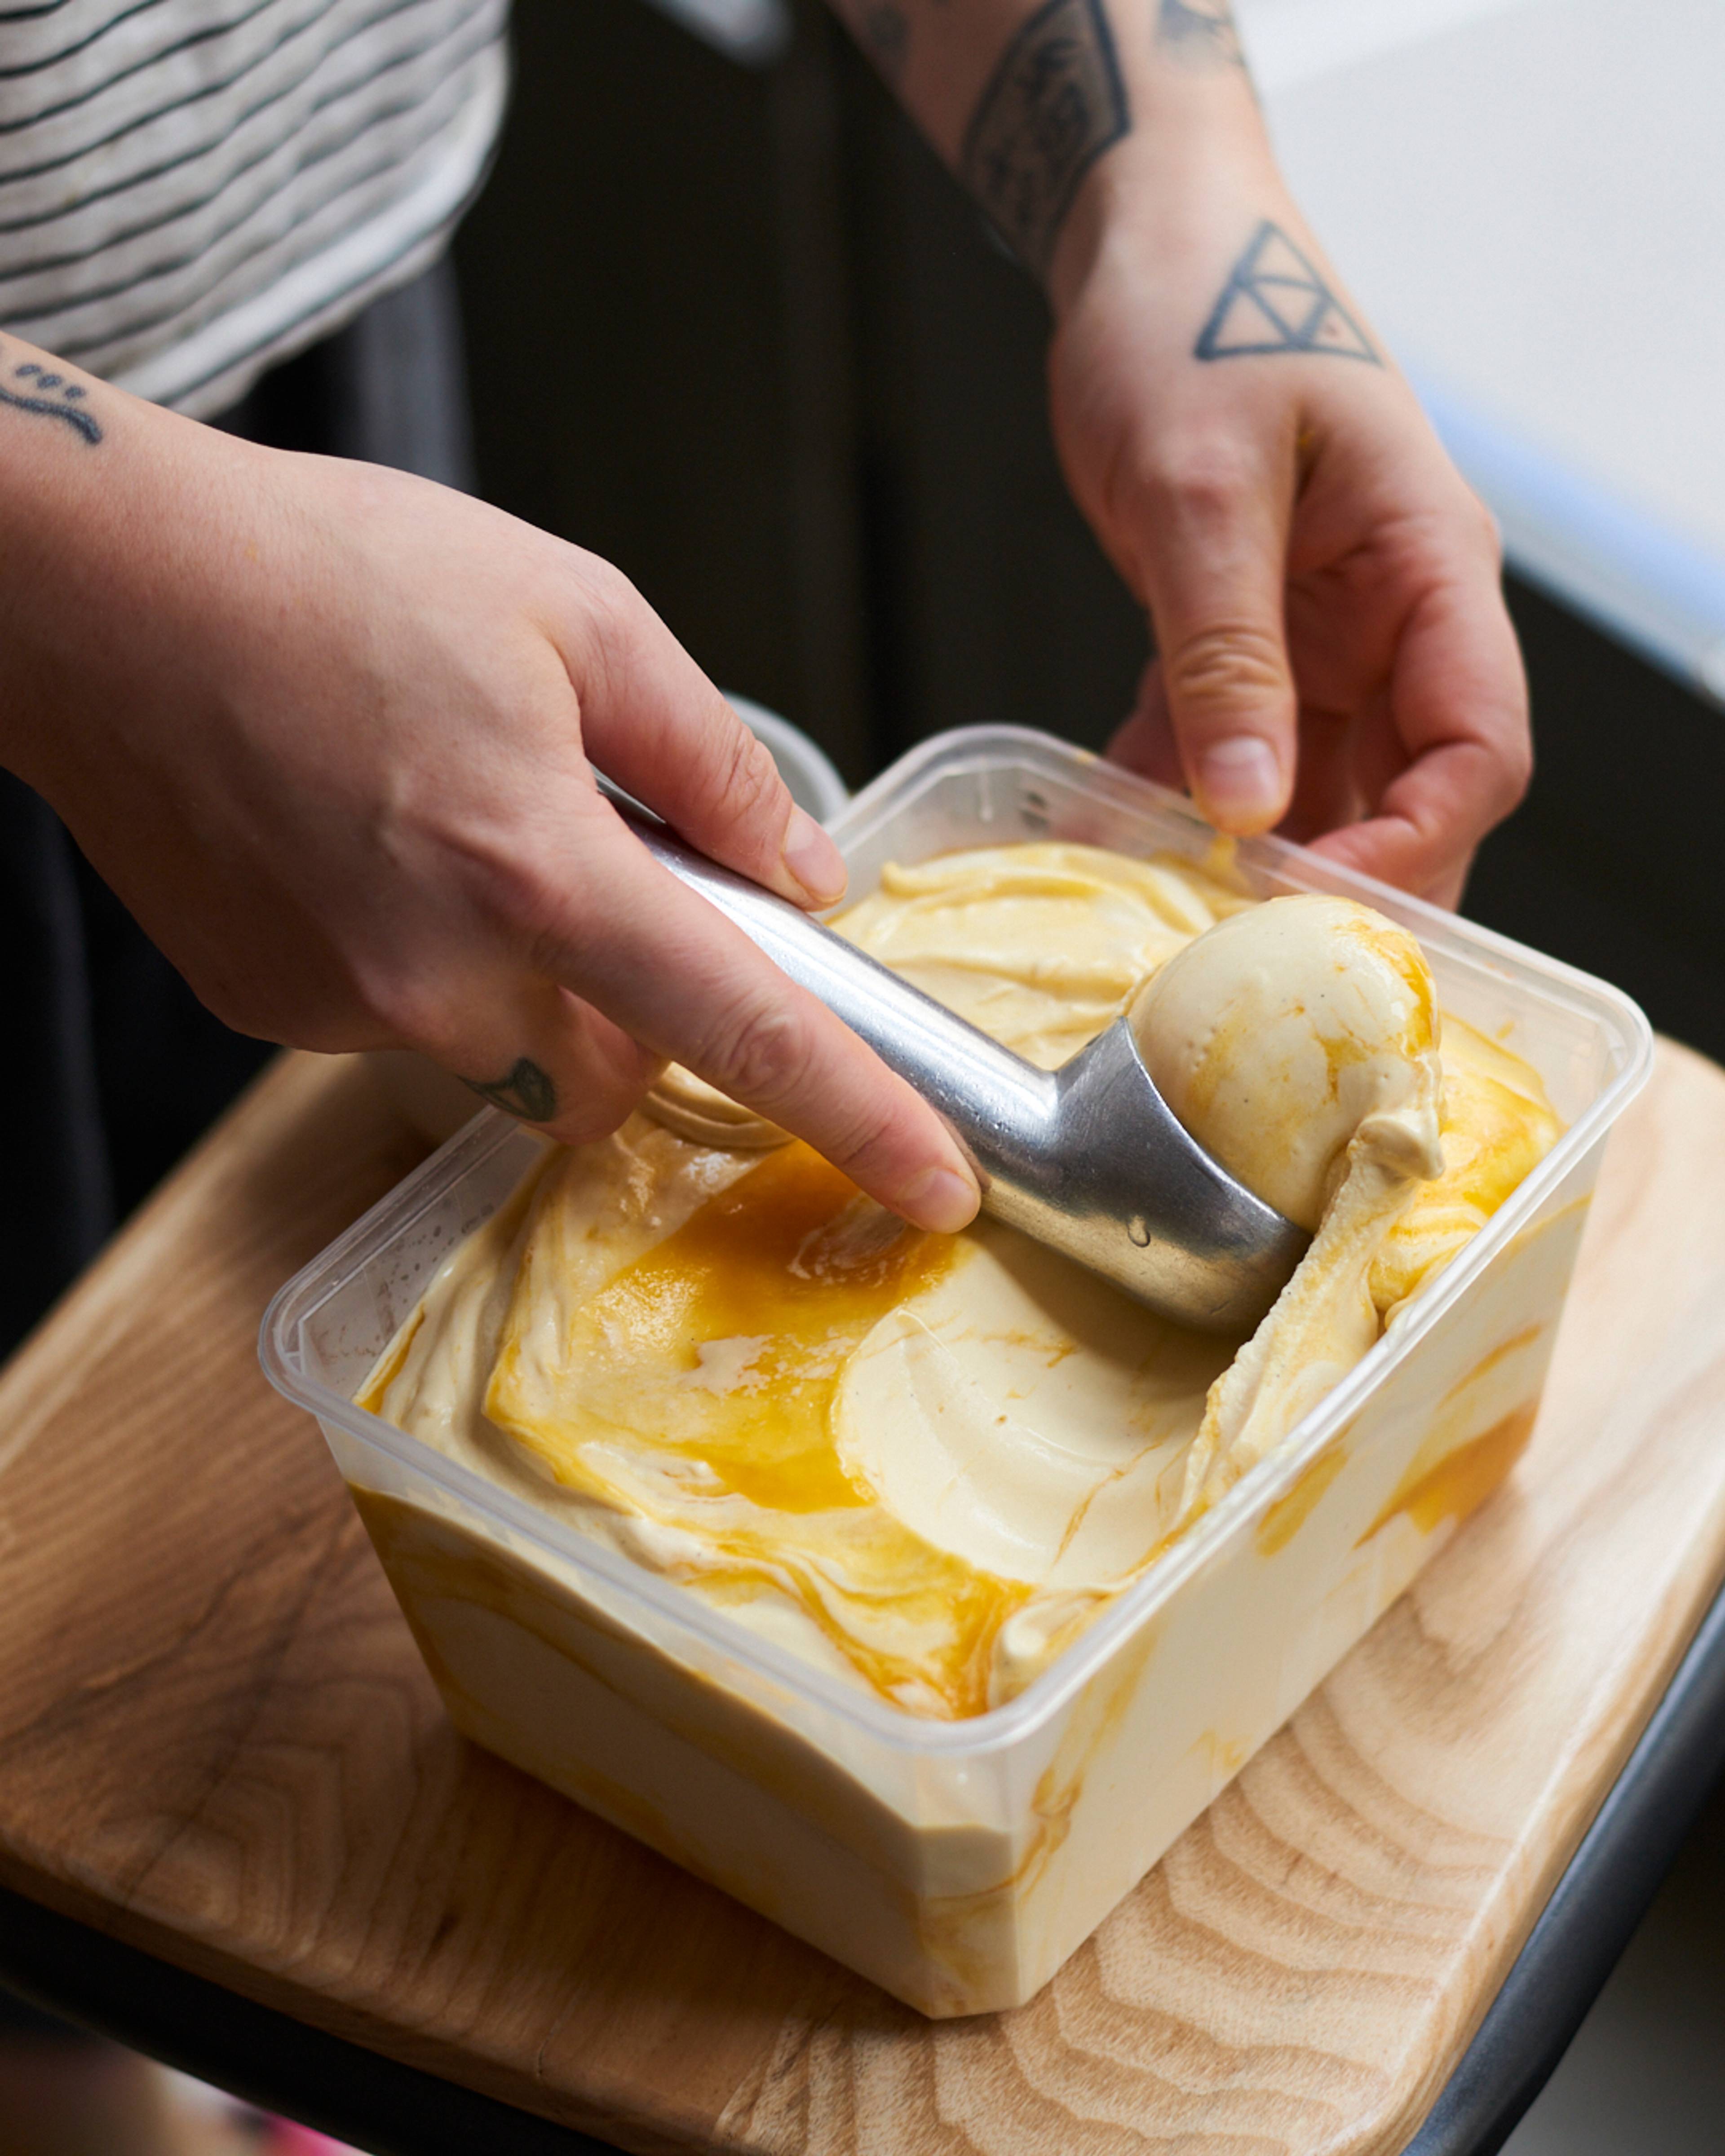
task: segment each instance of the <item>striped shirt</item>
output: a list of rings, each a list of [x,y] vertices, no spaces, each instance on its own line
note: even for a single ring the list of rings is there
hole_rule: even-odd
[[[434,259],[482,177],[501,117],[506,84],[504,0],[39,0],[21,6],[0,0],[0,324],[145,398],[204,416],[233,403],[265,367],[340,326],[372,296],[415,275]]]

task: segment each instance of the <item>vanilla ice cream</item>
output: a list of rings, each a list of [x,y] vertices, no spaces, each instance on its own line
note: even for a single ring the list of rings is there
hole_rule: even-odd
[[[1013,1698],[1366,1353],[1389,1311],[1452,1252],[1558,1132],[1536,1075],[1456,1023],[1440,1028],[1425,961],[1408,932],[1350,900],[1301,896],[1257,905],[1219,873],[1071,844],[1034,844],[966,852],[889,873],[839,928],[1033,1061],[1055,1066],[1127,1009],[1150,1070],[1177,1115],[1246,1184],[1316,1235],[1309,1253],[1271,1315],[1245,1346],[1184,1332],[1015,1231],[984,1219],[956,1238],[919,1234],[868,1199],[808,1148],[678,1080],[613,1138],[551,1157],[521,1198],[448,1260],[362,1401],[829,1673],[916,1715],[962,1719]]]

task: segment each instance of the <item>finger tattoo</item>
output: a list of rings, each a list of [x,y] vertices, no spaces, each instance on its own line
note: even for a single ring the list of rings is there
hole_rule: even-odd
[[[461,1081],[485,1101],[522,1121],[538,1123],[548,1122],[556,1116],[557,1107],[556,1087],[549,1075],[531,1060],[521,1056],[502,1078],[490,1082],[465,1078]]]

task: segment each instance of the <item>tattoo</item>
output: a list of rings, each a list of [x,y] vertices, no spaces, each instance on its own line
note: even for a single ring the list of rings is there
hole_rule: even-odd
[[[1229,0],[1159,0],[1158,41],[1183,63],[1194,68],[1245,67],[1245,57]]]
[[[81,407],[87,393],[84,387],[32,361],[13,368],[10,384],[0,383],[0,403],[29,413],[63,420],[91,445],[98,444],[104,439],[104,430],[93,414]]]
[[[1317,269],[1286,234],[1267,219],[1260,226],[1233,270],[1197,341],[1194,356],[1203,362],[1233,357],[1285,353],[1329,353],[1381,365],[1371,342]]]
[[[521,1057],[502,1079],[490,1082],[464,1079],[462,1082],[490,1104],[521,1120],[536,1123],[551,1122],[557,1113],[557,1091],[552,1080],[542,1068],[528,1058]]]
[[[1015,33],[983,92],[964,139],[959,167],[961,177],[1021,260],[1040,275],[1045,270],[1065,215],[1091,165],[1130,130],[1130,110],[1101,0],[1048,0]]]
[[[889,0],[870,0],[862,16],[862,36],[868,50],[886,80],[896,83],[903,71],[910,37],[910,21],[901,8]]]

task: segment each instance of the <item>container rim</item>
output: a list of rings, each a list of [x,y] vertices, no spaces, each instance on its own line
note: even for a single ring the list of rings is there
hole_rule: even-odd
[[[979,1757],[1018,1746],[1060,1711],[1129,1636],[1147,1625],[1219,1546],[1270,1509],[1375,1389],[1469,1289],[1646,1082],[1652,1065],[1652,1029],[1636,1004],[1610,984],[1286,840],[1269,837],[1240,842],[1239,859],[1311,887],[1343,892],[1374,905],[1453,957],[1490,963],[1534,995],[1604,1029],[1618,1065],[1607,1083],[1497,1213],[1338,1384],[1012,1702],[960,1722],[926,1721],[861,1693],[746,1629],[679,1586],[637,1567],[336,1392],[307,1369],[300,1342],[304,1326],[363,1262],[406,1232],[465,1178],[512,1143],[528,1150],[546,1145],[498,1111],[486,1108],[285,1284],[271,1300],[259,1327],[259,1358],[266,1378],[285,1396],[505,1525],[561,1567],[598,1574],[625,1599],[642,1602],[770,1682],[905,1756]],[[1032,767],[1065,783],[1076,778],[1129,810],[1175,815],[1201,834],[1210,831],[1185,798],[1032,729],[1001,726],[953,730],[919,744],[856,795],[831,824],[841,840],[932,766]]]

